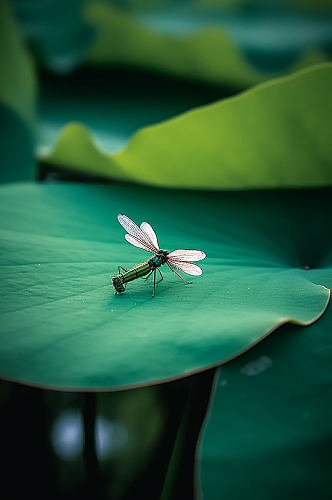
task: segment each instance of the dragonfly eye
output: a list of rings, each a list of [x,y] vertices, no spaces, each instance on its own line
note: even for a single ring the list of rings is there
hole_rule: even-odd
[[[166,261],[166,258],[169,253],[167,250],[159,250],[158,255],[161,257],[163,265]]]
[[[122,281],[122,278],[118,276],[112,278],[112,282],[114,287],[117,292],[121,293],[125,291],[125,288]]]

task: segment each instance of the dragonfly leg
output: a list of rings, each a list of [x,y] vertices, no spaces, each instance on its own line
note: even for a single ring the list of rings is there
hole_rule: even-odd
[[[119,292],[115,291],[114,294],[115,295],[119,294]],[[126,289],[127,284],[124,284],[124,288]]]
[[[119,266],[118,267],[118,273],[121,274],[120,270],[122,270],[126,272],[127,272],[127,269],[123,268],[125,267]]]
[[[153,287],[152,297],[156,296],[155,295],[156,283],[156,270],[154,270],[154,274]]]
[[[146,280],[150,277],[153,272],[153,270],[151,270],[147,276],[142,278],[142,279]]]
[[[192,284],[193,282],[185,280],[174,268],[173,270],[173,267],[167,262],[168,267],[183,281],[188,284]]]
[[[162,280],[163,282],[163,276],[159,268],[157,268],[158,271],[160,275],[160,278],[158,282],[157,283],[157,284],[161,282]]]

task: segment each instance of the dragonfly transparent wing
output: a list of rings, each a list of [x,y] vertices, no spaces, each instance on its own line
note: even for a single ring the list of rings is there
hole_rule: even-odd
[[[198,265],[192,263],[186,262],[178,261],[174,259],[167,259],[167,263],[172,267],[174,267],[190,275],[201,275],[203,271],[202,270]]]
[[[128,234],[125,234],[125,239],[134,246],[145,250],[152,253],[156,253],[154,252],[156,251],[152,250],[139,240],[136,238]]]
[[[125,235],[126,240],[130,243],[137,247],[141,248],[149,252],[154,253],[158,253],[158,248],[154,246],[154,245],[145,231],[139,227],[130,218],[123,214],[119,214],[117,218],[122,227],[129,233]]]
[[[189,262],[198,261],[204,259],[206,256],[205,252],[204,252],[200,250],[182,249],[178,249],[168,254],[168,259],[175,259],[176,261],[183,262]]]
[[[142,222],[140,226],[140,228],[147,236],[154,247],[159,250],[159,246],[157,237],[151,225],[146,222]]]

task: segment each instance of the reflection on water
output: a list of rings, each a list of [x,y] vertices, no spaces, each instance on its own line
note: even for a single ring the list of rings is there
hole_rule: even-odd
[[[104,460],[108,458],[114,454],[118,450],[124,447],[128,440],[128,432],[126,428],[121,424],[116,422],[112,422],[107,419],[103,417],[97,417],[96,422],[96,447],[97,455],[99,460]]]
[[[52,431],[52,442],[56,453],[61,459],[70,461],[76,459],[82,453],[83,447],[83,438],[84,434],[83,427],[83,420],[79,411],[69,410],[62,413],[56,419]]]
[[[0,412],[3,422],[0,428],[1,453],[5,458],[2,473],[2,491],[11,491],[10,499],[20,499],[31,493],[35,500],[82,500],[86,498],[97,500],[130,500],[138,498],[151,499],[160,498],[180,425],[187,402],[186,394],[197,394],[191,410],[194,417],[183,443],[185,452],[179,459],[180,468],[175,479],[179,499],[193,498],[192,484],[195,445],[202,418],[196,419],[199,407],[202,416],[210,393],[206,387],[205,374],[163,385],[97,395],[93,410],[87,413],[87,400],[94,401],[81,393],[64,393],[27,387],[0,381]],[[95,416],[95,434],[92,428]],[[85,434],[88,440],[85,447]]]
[[[66,461],[72,461],[78,458],[83,451],[84,441],[84,436],[83,419],[81,413],[77,410],[69,410],[63,412],[56,418],[52,430],[52,441],[54,449],[59,458]],[[99,460],[104,460],[109,458],[117,451],[124,447],[128,440],[128,431],[123,425],[117,422],[112,422],[102,416],[98,416],[96,420],[95,441],[97,455]]]

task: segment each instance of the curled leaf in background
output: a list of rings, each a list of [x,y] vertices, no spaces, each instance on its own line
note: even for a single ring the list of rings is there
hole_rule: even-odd
[[[127,65],[212,83],[220,83],[242,88],[274,76],[329,59],[332,40],[331,34],[332,16],[329,6],[316,8],[288,2],[265,5],[261,2],[175,2],[169,1],[144,3],[140,2],[130,3],[106,0],[52,1],[40,5],[32,0],[14,1],[16,13],[28,40],[34,45],[41,60],[56,71],[67,71],[82,62],[92,65]]]
[[[69,124],[63,129],[53,150],[42,158],[46,162],[69,167],[100,176],[161,186],[224,189],[325,186],[332,184],[332,166],[331,161],[332,147],[329,134],[332,114],[330,92],[332,81],[332,66],[330,62],[298,72],[291,76],[261,84],[239,95],[191,111],[159,124],[140,130],[119,153],[108,155],[97,147],[90,132],[81,124]]]
[[[39,9],[34,1],[14,2],[16,16],[28,41],[45,65],[61,73],[61,60],[66,66],[62,70],[65,74],[80,61],[84,64],[76,76],[42,76],[36,147],[39,160],[55,166],[111,178],[178,187],[217,187],[228,188],[326,185],[330,183],[329,161],[309,149],[313,141],[324,152],[330,114],[328,93],[330,68],[322,66],[316,73],[298,73],[283,82],[275,80],[280,89],[257,87],[253,95],[242,94],[239,105],[226,101],[207,109],[204,120],[204,110],[195,110],[185,120],[179,131],[176,122],[161,124],[161,134],[159,128],[140,132],[142,128],[230,94],[240,87],[236,82],[205,78],[204,64],[210,64],[213,69],[222,68],[226,75],[232,74],[224,62],[237,60],[234,54],[226,57],[224,49],[217,49],[212,41],[203,51],[201,39],[196,43],[203,54],[203,62],[195,52],[191,57],[186,51],[182,58],[180,48],[171,46],[182,27],[181,40],[188,42],[188,32],[197,31],[200,38],[200,26],[212,23],[224,26],[229,17],[234,31],[264,51],[282,42],[287,53],[287,43],[298,44],[298,53],[325,47],[328,53],[330,13],[320,11],[313,15],[298,8],[285,15],[282,10],[267,10],[265,14],[254,6],[224,5],[224,14],[213,5],[198,4],[197,10],[181,6],[177,16],[171,9],[165,18],[158,3],[151,11],[151,5],[124,4],[122,8],[109,2],[62,2],[62,10],[67,13],[65,27],[55,14],[57,2],[50,2]],[[94,50],[107,55],[98,71],[114,71],[120,66],[153,69],[144,63],[145,51],[156,50],[157,62],[167,58],[173,61],[180,56],[179,68],[186,62],[198,64],[199,80],[215,85],[198,90],[187,82],[194,79],[189,70],[186,83],[172,84],[141,78],[132,80],[128,73],[123,75],[124,82],[117,79],[114,72],[108,75],[109,87],[99,83],[108,79],[92,71],[94,56],[85,61],[85,54]],[[152,26],[159,31],[165,23],[169,32],[161,47],[139,32],[145,41],[141,49],[135,29],[137,23]],[[103,27],[109,18],[131,19],[126,30]],[[141,50],[143,59],[133,64],[126,60],[126,54],[134,54],[133,49]],[[202,179],[200,164],[184,161],[183,156],[205,163],[207,170]],[[206,61],[206,54],[211,54],[212,47],[223,61]],[[267,29],[264,15],[276,23],[274,30]],[[241,86],[246,87],[263,79],[255,78]],[[49,18],[58,29],[46,29]],[[181,147],[176,147],[172,133],[173,129],[178,143],[181,137]],[[317,172],[311,173],[312,161],[317,163]],[[285,25],[291,34],[285,40]],[[272,142],[283,147],[270,148]],[[200,145],[200,151],[194,149],[195,143]],[[255,22],[260,27],[256,35]],[[263,42],[264,36],[273,40]],[[220,84],[230,86],[227,91]],[[258,37],[255,43],[250,36]],[[290,158],[295,159],[289,168]],[[277,36],[281,29],[283,37]],[[266,152],[265,140],[269,145]],[[259,46],[259,36],[263,37]]]
[[[227,84],[241,88],[289,71],[312,64],[328,60],[331,52],[331,37],[332,19],[331,10],[311,12],[289,5],[269,5],[248,3],[243,5],[220,2],[213,5],[201,2],[185,4],[180,2],[156,3],[144,7],[138,3],[131,8],[124,8],[119,4],[113,7],[112,2],[101,1],[88,3],[84,18],[93,24],[96,34],[95,40],[87,56],[90,64],[126,64],[150,69],[207,82]]]

